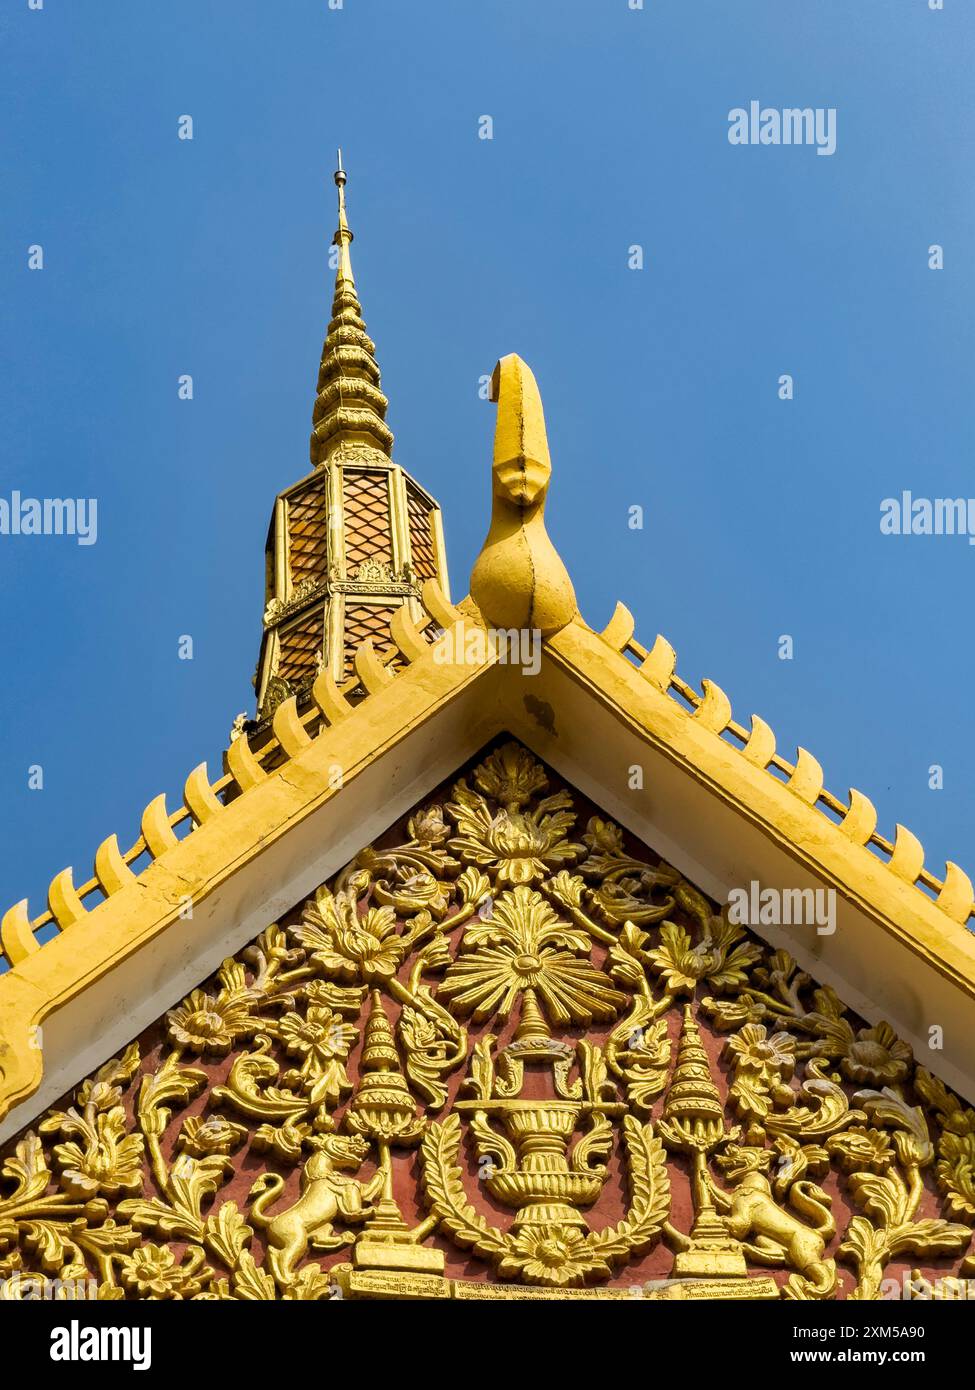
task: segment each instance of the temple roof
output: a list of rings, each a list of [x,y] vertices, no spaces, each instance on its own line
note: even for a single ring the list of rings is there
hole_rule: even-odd
[[[825,791],[820,763],[801,747],[793,763],[776,752],[774,732],[756,715],[747,727],[733,720],[729,698],[711,679],[698,692],[677,675],[674,649],[659,635],[649,649],[634,638],[634,619],[621,604],[600,632],[579,616],[570,578],[545,529],[544,508],[551,471],[540,398],[530,369],[516,356],[500,361],[493,378],[497,408],[491,528],[472,574],[472,596],[452,606],[435,578],[422,586],[422,616],[403,604],[388,622],[388,645],[365,639],[342,680],[325,665],[316,677],[305,709],[293,695],[275,707],[270,737],[254,741],[245,731],[226,749],[224,773],[213,779],[202,763],[186,779],[183,804],[171,811],[159,796],[144,811],[139,834],[124,853],[113,834],[96,851],[94,877],[76,889],[71,868],[54,877],[47,912],[32,921],[25,900],[6,911],[0,932],[7,969],[0,983],[0,1140],[17,1131],[282,913],[308,894],[499,733],[511,733],[721,904],[740,886],[835,890],[838,922],[830,935],[802,925],[752,925],[772,946],[784,948],[870,1021],[888,1020],[922,1057],[930,1054],[930,1026],[942,1029],[943,1045],[930,1063],[948,1085],[975,1101],[975,1071],[966,1037],[975,990],[975,939],[965,926],[973,910],[972,882],[952,863],[941,880],[924,867],[924,848],[899,824],[892,841],[877,833],[875,807],[859,790],[841,799]],[[537,667],[522,644],[539,641]],[[37,932],[53,925],[58,933],[41,945]]]

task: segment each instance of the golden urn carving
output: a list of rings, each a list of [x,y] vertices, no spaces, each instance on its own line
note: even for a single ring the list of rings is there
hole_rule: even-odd
[[[527,1227],[588,1229],[581,1208],[591,1206],[599,1197],[607,1175],[605,1165],[591,1160],[606,1156],[613,1143],[609,1117],[625,1114],[626,1105],[602,1098],[607,1088],[600,1049],[583,1046],[581,1079],[569,1084],[566,1078],[577,1049],[551,1037],[532,990],[527,992],[516,1037],[498,1056],[499,1078],[489,1050],[494,1040],[489,1034],[478,1046],[479,1067],[466,1086],[478,1093],[478,1099],[458,1101],[457,1109],[471,1114],[478,1158],[491,1160],[483,1169],[484,1184],[496,1199],[517,1210],[512,1231]],[[546,1065],[552,1072],[556,1094],[538,1099],[521,1097],[525,1063]],[[569,1144],[581,1119],[589,1119],[589,1134],[569,1153]],[[506,1140],[490,1125],[490,1117],[498,1117],[507,1136]]]

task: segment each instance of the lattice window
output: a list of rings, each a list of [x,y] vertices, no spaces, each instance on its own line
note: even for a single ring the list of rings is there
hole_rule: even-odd
[[[323,650],[324,622],[324,609],[316,608],[282,631],[280,641],[281,645],[277,674],[295,685],[315,672],[318,666],[318,658]]]
[[[410,487],[407,487],[407,505],[413,569],[418,579],[422,581],[438,576],[431,524],[431,510],[428,503]]]
[[[352,575],[356,567],[365,560],[375,558],[391,563],[391,532],[389,486],[389,475],[384,472],[346,472],[344,482],[344,524],[347,572]]]
[[[327,573],[327,502],[324,478],[288,500],[288,534],[291,583],[293,587],[310,578],[317,582],[323,580]]]
[[[345,617],[345,676],[354,675],[354,659],[358,646],[369,638],[373,639],[377,651],[382,654],[393,645],[388,626],[399,605],[377,604],[351,604],[347,601]]]

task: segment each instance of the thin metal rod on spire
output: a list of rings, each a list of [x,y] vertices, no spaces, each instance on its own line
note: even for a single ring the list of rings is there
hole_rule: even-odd
[[[338,226],[332,242],[341,248],[342,253],[339,270],[340,275],[352,282],[351,263],[348,256],[347,246],[353,239],[353,235],[348,225],[345,203],[344,188],[347,181],[347,175],[343,165],[341,147],[337,151],[337,167],[333,176],[338,192]]]

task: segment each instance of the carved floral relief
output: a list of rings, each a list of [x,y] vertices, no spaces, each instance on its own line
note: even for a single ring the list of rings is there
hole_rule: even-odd
[[[975,1271],[969,1247],[975,1216],[975,1113],[952,1095],[884,1022],[869,1027],[794,962],[727,919],[691,884],[565,787],[519,744],[504,741],[234,958],[7,1148],[0,1163],[0,1297],[23,1297],[37,1276],[78,1282],[101,1298],[274,1300],[364,1296],[599,1296],[873,1299],[914,1269],[916,1290],[943,1288]]]

